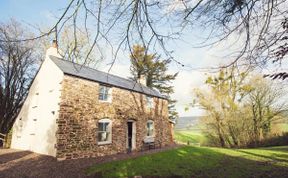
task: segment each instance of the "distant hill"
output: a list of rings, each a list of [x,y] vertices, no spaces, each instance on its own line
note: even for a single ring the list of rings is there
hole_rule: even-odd
[[[199,122],[202,116],[189,116],[187,117],[180,117],[176,122],[176,124],[174,128],[176,130],[186,130],[195,129],[199,129]]]

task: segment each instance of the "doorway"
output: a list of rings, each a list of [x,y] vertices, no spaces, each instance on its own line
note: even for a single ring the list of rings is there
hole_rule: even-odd
[[[135,121],[131,120],[130,119],[127,123],[127,151],[130,152],[135,149],[136,145],[136,132]]]

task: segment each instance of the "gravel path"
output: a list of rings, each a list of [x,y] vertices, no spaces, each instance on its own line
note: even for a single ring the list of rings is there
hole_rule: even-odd
[[[96,164],[113,161],[114,160],[120,160],[137,157],[143,155],[159,152],[164,150],[171,149],[177,147],[175,146],[162,149],[156,149],[143,152],[138,152],[127,154],[120,154],[116,155],[97,158],[86,158],[71,160],[57,161],[56,158],[50,156],[42,155],[28,151],[17,150],[11,149],[0,149],[0,178],[51,178],[79,178],[88,177],[84,172],[86,168],[90,167],[91,165]],[[97,175],[93,175],[89,177],[100,177]]]

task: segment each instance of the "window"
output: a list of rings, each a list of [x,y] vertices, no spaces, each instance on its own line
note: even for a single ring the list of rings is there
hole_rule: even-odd
[[[23,121],[21,117],[18,122],[19,128],[16,130],[19,130],[15,132],[17,133],[17,138],[21,138],[22,133],[23,129]]]
[[[35,93],[35,96],[32,97],[32,99],[31,104],[33,109],[37,108],[38,107],[39,99],[39,92]]]
[[[153,98],[148,96],[146,96],[147,106],[149,108],[153,108]]]
[[[106,86],[102,85],[100,85],[99,92],[99,100],[104,101],[112,102],[111,101],[111,91],[112,91],[111,87]]]
[[[100,121],[99,119],[98,126],[98,144],[108,144],[112,142],[111,139],[112,131],[111,133],[112,127],[112,123],[110,119],[101,119]]]
[[[147,136],[149,137],[153,137],[154,135],[154,122],[152,120],[148,120],[147,123]]]

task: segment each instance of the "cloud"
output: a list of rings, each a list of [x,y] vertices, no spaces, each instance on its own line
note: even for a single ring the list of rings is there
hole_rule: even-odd
[[[176,79],[173,83],[175,93],[171,96],[178,101],[176,105],[176,108],[179,113],[180,117],[181,116],[202,115],[202,111],[196,108],[191,108],[187,111],[185,111],[185,108],[189,105],[187,104],[192,103],[192,102],[194,98],[193,93],[193,89],[197,88],[201,88],[201,86],[203,86],[206,76],[203,72],[195,71],[183,71],[178,74],[178,75]]]

